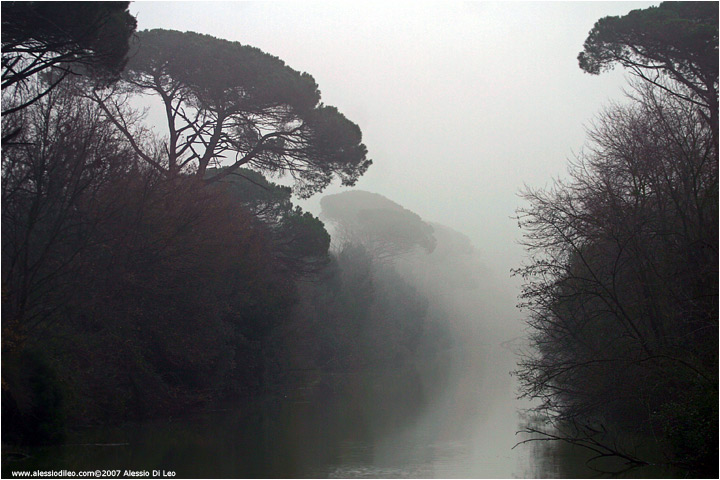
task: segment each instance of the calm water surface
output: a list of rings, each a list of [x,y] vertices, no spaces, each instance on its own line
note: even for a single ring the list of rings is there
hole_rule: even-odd
[[[11,469],[75,470],[118,469],[175,471],[178,477],[233,478],[263,477],[360,478],[530,478],[593,477],[598,475],[584,466],[586,453],[539,442],[513,447],[522,437],[515,434],[523,424],[517,409],[525,407],[515,399],[515,384],[508,372],[514,368],[514,357],[502,345],[479,345],[470,354],[456,355],[452,369],[442,371],[442,378],[428,378],[416,373],[400,372],[366,375],[352,380],[343,394],[305,392],[294,397],[273,397],[247,405],[195,415],[187,418],[125,425],[121,427],[88,430],[73,436],[69,445],[32,450],[30,458],[20,461],[3,461],[3,478],[9,478]],[[661,473],[646,470],[629,476],[667,476]],[[429,380],[436,384],[433,393],[426,387]]]

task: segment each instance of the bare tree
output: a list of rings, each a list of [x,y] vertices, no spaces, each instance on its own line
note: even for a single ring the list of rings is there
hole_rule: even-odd
[[[601,443],[611,430],[638,431],[671,443],[679,459],[683,440],[672,436],[672,426],[686,411],[703,411],[705,400],[717,397],[717,344],[718,181],[711,128],[691,104],[651,86],[638,85],[633,104],[607,109],[590,134],[592,148],[572,164],[568,181],[557,181],[551,189],[523,193],[530,206],[518,212],[529,261],[515,272],[525,280],[521,306],[528,310],[534,349],[526,354],[517,373],[525,396],[540,400],[539,409],[555,423],[566,425],[562,438],[573,442],[589,436]],[[634,456],[616,449],[618,455]],[[699,422],[690,428],[704,429]],[[697,450],[707,446],[690,446]]]
[[[67,88],[58,87],[41,99],[18,113],[24,126],[18,141],[4,148],[2,160],[2,241],[3,331],[9,335],[3,339],[21,341],[33,330],[42,330],[73,292],[73,274],[77,268],[77,255],[93,242],[94,217],[85,210],[91,208],[101,189],[120,174],[133,166],[134,154],[95,104],[75,97]],[[16,117],[2,121],[17,121]]]

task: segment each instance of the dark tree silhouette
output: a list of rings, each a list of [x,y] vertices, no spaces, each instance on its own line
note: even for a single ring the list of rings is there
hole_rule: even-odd
[[[580,68],[591,74],[598,74],[619,64],[628,69],[644,80],[662,88],[675,95],[700,107],[711,125],[716,142],[718,127],[718,5],[714,2],[664,2],[658,6],[640,10],[634,10],[621,17],[606,17],[599,20],[590,32],[578,57]],[[668,86],[663,77],[668,77],[678,84]]]
[[[328,251],[330,244],[330,236],[319,219],[291,203],[291,188],[270,182],[260,173],[240,167],[240,169],[216,183],[218,189],[229,195],[238,204],[249,210],[269,231],[273,246],[272,252],[279,267],[291,278],[298,279],[318,273],[328,262]],[[210,177],[218,175],[220,171],[214,168],[207,171],[206,175]]]
[[[25,126],[20,134],[21,144],[3,147],[2,166],[2,283],[6,293],[3,297],[3,332],[17,344],[42,337],[47,324],[78,291],[72,281],[84,267],[78,263],[78,255],[90,247],[98,221],[89,217],[86,210],[96,202],[100,190],[117,181],[125,170],[131,168],[135,155],[95,104],[72,96],[64,86],[60,86],[31,106],[17,113]],[[109,208],[105,215],[110,216],[113,209]]]
[[[66,424],[112,421],[178,412],[229,393],[249,394],[257,387],[263,355],[258,346],[272,329],[285,320],[295,296],[295,281],[274,245],[273,221],[265,225],[220,183],[209,188],[198,176],[164,177],[135,156],[132,147],[94,101],[78,97],[69,80],[17,114],[25,122],[19,143],[3,149],[2,166],[2,361],[3,419],[8,419],[8,428],[3,427],[3,442],[47,442],[60,440]],[[294,242],[282,253],[307,254],[327,252],[326,232],[322,231],[314,243],[300,238],[306,249],[294,248]],[[310,228],[287,228],[292,235],[317,232],[317,222]]]
[[[20,85],[40,73],[53,69],[58,73],[48,79],[44,92],[40,92],[15,102],[6,103],[7,108],[3,110],[3,115],[22,109],[47,93],[70,73],[89,71],[108,80],[116,79],[126,63],[130,37],[135,31],[136,19],[128,13],[129,2],[2,2],[2,89]]]
[[[645,86],[639,102],[607,111],[591,134],[592,150],[572,165],[569,181],[556,183],[552,189],[525,192],[531,207],[520,211],[519,222],[526,232],[524,242],[530,256],[528,264],[516,272],[524,278],[521,306],[528,310],[533,349],[522,361],[518,373],[525,394],[540,401],[539,411],[558,428],[547,435],[594,448],[602,455],[614,454],[631,461],[640,461],[630,448],[620,448],[613,435],[645,434],[677,464],[705,472],[716,471],[717,419],[718,263],[718,180],[710,130],[693,106],[655,87]]]
[[[273,174],[290,174],[295,180],[295,192],[306,198],[326,187],[336,175],[344,185],[353,185],[371,164],[361,140],[361,130],[335,108],[320,103],[320,93],[312,77],[289,68],[279,59],[255,48],[197,33],[160,30],[139,32],[137,46],[125,77],[132,92],[156,94],[164,103],[169,137],[156,154],[143,150],[124,121],[121,102],[117,97],[96,93],[95,97],[124,134],[131,139],[139,155],[156,168],[171,176],[190,170],[211,183],[229,175],[242,166]],[[231,164],[210,177],[206,176],[207,167],[219,164],[224,159]]]

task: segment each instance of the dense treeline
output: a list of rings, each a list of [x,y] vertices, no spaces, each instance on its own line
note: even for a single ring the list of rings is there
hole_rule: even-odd
[[[273,249],[272,232],[222,186],[211,188],[191,177],[166,178],[139,163],[123,140],[115,136],[115,128],[99,115],[97,106],[72,95],[60,87],[24,111],[23,146],[4,149],[3,220],[3,371],[7,402],[15,400],[19,411],[35,407],[36,388],[52,389],[52,396],[62,397],[73,420],[91,422],[181,409],[189,403],[205,400],[227,388],[243,389],[259,363],[250,353],[253,344],[293,302],[292,281]],[[35,364],[54,376],[41,381],[25,370]],[[18,424],[31,425],[27,420],[28,412]]]
[[[292,204],[292,193],[304,196],[321,191],[334,176],[351,186],[369,165],[358,128],[333,108],[321,104],[315,81],[259,50],[197,34],[161,31],[139,34],[141,48],[118,80],[129,36],[112,34],[83,43],[74,38],[58,43],[57,32],[47,36],[30,21],[44,7],[28,2],[3,9],[3,25],[24,14],[31,31],[3,39],[3,80],[23,65],[41,65],[3,88],[2,226],[2,387],[3,441],[18,443],[59,442],[70,427],[184,413],[209,403],[268,393],[296,394],[301,388],[329,392],[347,387],[330,375],[389,366],[411,370],[419,344],[435,341],[424,334],[427,300],[388,267],[382,267],[362,246],[348,245],[336,253],[330,252],[330,237],[321,221]],[[135,93],[155,93],[165,108],[169,136],[155,137],[132,106]],[[172,51],[182,51],[208,68],[197,70],[181,62],[166,61],[161,72],[153,56],[173,56]],[[94,53],[117,52],[109,75],[96,76]],[[268,182],[266,174],[287,174],[296,181],[291,188]],[[113,20],[126,11],[127,3],[104,5]],[[44,52],[41,61],[18,47],[23,41]],[[201,55],[208,48],[223,53],[222,64],[211,64],[218,58]],[[237,158],[230,166],[219,167],[222,156]],[[133,30],[135,22],[121,16],[122,24]],[[74,60],[58,67],[62,54]],[[106,42],[121,42],[112,49]]]
[[[600,456],[618,456],[631,463],[666,462],[710,477],[717,475],[718,413],[718,264],[717,4],[670,3],[597,22],[580,57],[581,66],[594,74],[614,61],[633,69],[640,76],[627,103],[607,108],[590,131],[589,149],[571,165],[568,180],[557,181],[552,188],[525,192],[530,206],[519,213],[530,261],[517,272],[526,280],[521,300],[528,310],[534,350],[525,357],[518,372],[525,394],[541,401],[538,410],[555,428],[530,430],[593,449]],[[664,454],[664,458],[647,457],[654,448]]]

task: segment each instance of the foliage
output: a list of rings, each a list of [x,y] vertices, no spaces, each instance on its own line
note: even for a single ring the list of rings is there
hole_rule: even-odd
[[[320,94],[313,78],[307,73],[300,73],[288,67],[282,61],[255,48],[201,34],[156,29],[139,33],[135,52],[128,67],[126,86],[133,92],[154,94],[162,100],[165,109],[169,136],[161,150],[161,157],[142,149],[137,141],[134,145],[139,155],[155,168],[171,176],[181,172],[193,171],[208,183],[222,179],[244,166],[268,174],[293,176],[295,193],[305,198],[324,189],[336,175],[344,185],[353,185],[371,164],[361,140],[361,130],[334,107],[320,103]],[[95,93],[95,97],[125,136],[134,137],[124,120],[122,104],[116,95]],[[212,176],[206,176],[207,168],[233,156],[229,165]]]
[[[19,86],[41,72],[56,71],[57,75],[50,78],[46,90],[19,102],[10,102],[4,95],[3,100],[7,108],[2,111],[4,115],[20,110],[35,101],[57,85],[69,73],[76,73],[89,70],[97,77],[103,77],[105,81],[116,79],[127,61],[130,37],[135,32],[136,20],[128,12],[129,2],[20,2],[3,2],[2,15],[2,88],[4,94],[7,87]]]
[[[554,429],[528,431],[595,450],[599,457],[616,456],[632,463],[648,463],[629,441],[636,434],[653,440],[670,462],[701,475],[716,475],[718,368],[718,188],[717,5],[707,2],[664,2],[659,6],[599,20],[592,29],[579,56],[580,68],[595,75],[620,63],[640,78],[628,106],[611,108],[603,114],[590,133],[592,148],[571,165],[569,181],[557,181],[551,189],[524,192],[531,206],[518,212],[529,256],[529,263],[515,272],[524,278],[521,306],[528,310],[533,351],[527,352],[517,371],[524,395],[539,400],[537,409]]]
[[[437,295],[442,291],[448,294],[447,288],[456,292],[475,288],[479,286],[479,276],[490,276],[486,269],[479,261],[471,241],[467,236],[444,225],[433,222],[427,222],[433,230],[433,235],[436,246],[430,253],[420,250],[405,256],[397,262],[396,266],[401,272],[405,272],[415,279],[415,284],[423,284],[423,290]]]
[[[687,382],[672,396],[673,400],[663,405],[655,415],[655,419],[661,426],[663,432],[676,452],[680,465],[709,475],[713,472],[717,472],[716,460],[718,443],[718,390],[709,388],[701,382]]]
[[[248,208],[220,188],[209,188],[198,178],[189,176],[167,179],[144,167],[117,129],[105,117],[97,104],[74,96],[74,90],[61,86],[22,111],[24,143],[4,149],[3,161],[3,384],[4,408],[9,425],[24,425],[15,441],[52,441],[56,434],[40,435],[45,420],[66,416],[71,423],[113,421],[179,411],[191,405],[222,397],[226,393],[247,394],[258,389],[263,359],[258,345],[282,320],[294,302],[294,281],[273,251],[272,232]],[[39,362],[51,373],[40,375],[38,388],[27,387],[28,375],[21,360],[29,351],[40,352]],[[31,414],[34,424],[26,418],[33,404],[42,410]],[[49,391],[57,401],[43,403]]]
[[[327,372],[334,375],[343,372],[377,372],[385,370],[408,371],[418,368],[424,371],[436,371],[438,379],[447,373],[446,355],[453,342],[451,311],[437,297],[446,293],[439,284],[447,285],[460,283],[467,287],[469,283],[457,278],[456,263],[468,262],[467,255],[472,249],[468,238],[438,224],[441,240],[431,254],[417,245],[435,243],[431,228],[416,215],[383,196],[359,191],[351,191],[343,194],[326,196],[322,199],[323,214],[335,222],[334,234],[341,236],[326,268],[320,272],[314,282],[300,285],[300,298],[289,323],[280,329],[284,338],[278,339],[286,351],[275,368],[280,372]],[[402,259],[396,258],[390,263],[385,255],[389,249],[376,249],[380,238],[397,243],[392,251],[402,252]],[[398,216],[398,223],[384,222],[387,211]],[[432,275],[418,274],[418,269],[432,271]],[[429,276],[436,279],[439,283],[427,282]],[[356,230],[341,229],[353,224]]]
[[[63,399],[60,385],[53,369],[49,367],[41,354],[36,351],[28,351],[18,358],[3,359],[2,411],[3,417],[2,442],[7,443],[52,443],[64,440],[65,428],[65,417],[63,409]],[[31,402],[16,401],[16,398],[32,398]],[[14,391],[8,390],[10,385],[14,386]]]
[[[580,68],[589,73],[596,74],[611,68],[617,63],[630,70],[641,78],[701,107],[714,133],[717,143],[718,107],[718,7],[714,2],[664,2],[659,5],[640,10],[634,10],[621,17],[607,17],[600,19],[589,33],[584,45],[584,50],[578,56]],[[675,84],[668,84],[663,81],[663,76],[669,77]]]
[[[219,181],[218,189],[228,193],[239,204],[251,211],[266,227],[270,231],[274,246],[273,251],[278,264],[283,267],[286,274],[294,278],[298,278],[314,274],[326,264],[330,238],[321,221],[308,212],[303,212],[301,208],[293,205],[291,199],[291,189],[268,181],[260,174],[254,171],[242,168]],[[218,175],[221,170],[209,169],[206,176]]]
[[[124,82],[107,89],[91,90],[87,79],[77,78],[53,85],[54,72],[26,79],[17,102],[33,99],[3,119],[3,132],[13,132],[13,140],[2,147],[2,388],[3,440],[12,443],[48,443],[61,441],[68,428],[182,414],[203,405],[271,391],[289,391],[308,380],[297,364],[322,372],[320,393],[331,390],[331,375],[366,370],[393,370],[393,391],[413,390],[420,405],[419,377],[413,368],[419,346],[438,346],[443,330],[427,328],[428,301],[394,270],[383,265],[361,245],[348,245],[336,255],[329,255],[330,236],[320,220],[291,203],[292,189],[269,181],[263,173],[294,172],[297,191],[305,195],[323,188],[334,174],[351,184],[369,166],[357,127],[331,107],[322,106],[313,78],[286,68],[281,61],[255,49],[201,35],[156,31],[141,34],[146,52],[136,55]],[[400,244],[433,248],[432,229],[409,211],[361,212],[361,221],[374,234]],[[163,145],[122,102],[150,89],[167,101],[170,136]],[[246,160],[229,167],[213,169],[221,153],[233,151]],[[400,369],[411,374],[397,382]]]
[[[40,101],[12,117],[19,117],[24,125],[18,144],[4,148],[2,162],[3,290],[13,295],[3,295],[3,327],[9,328],[7,337],[3,336],[3,350],[21,345],[25,338],[39,336],[56,311],[76,293],[72,280],[83,267],[76,256],[93,243],[92,232],[97,226],[94,219],[87,217],[87,210],[95,205],[100,191],[117,178],[123,170],[132,168],[134,156],[110,125],[103,121],[101,112],[92,103],[79,101],[62,86],[51,92]],[[113,215],[112,205],[107,205],[107,215]]]
[[[423,302],[401,279],[379,280],[369,255],[349,249],[333,261],[328,256],[329,237],[321,221],[291,204],[291,189],[271,183],[259,172],[241,168],[209,185],[196,175],[165,176],[145,163],[131,142],[107,116],[103,106],[81,94],[76,84],[65,82],[4,122],[3,127],[19,122],[24,125],[17,142],[4,148],[2,201],[3,255],[3,399],[4,439],[14,443],[58,442],[68,427],[178,414],[215,401],[260,393],[288,378],[287,369],[279,371],[274,366],[289,363],[295,353],[328,372],[380,365],[390,359],[406,363],[422,329]],[[375,295],[376,280],[389,294]],[[219,175],[221,171],[208,169],[206,175]],[[376,337],[385,330],[383,342]]]

